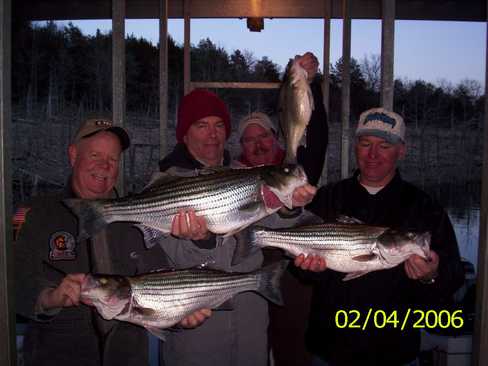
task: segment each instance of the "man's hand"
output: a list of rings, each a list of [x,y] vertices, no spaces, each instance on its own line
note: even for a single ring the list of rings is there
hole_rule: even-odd
[[[178,238],[190,240],[200,240],[209,239],[210,233],[207,227],[206,219],[204,217],[196,215],[194,210],[181,210],[174,218],[172,223],[171,234]]]
[[[429,280],[435,278],[437,274],[439,263],[439,259],[438,255],[434,251],[430,251],[430,259],[426,260],[419,256],[414,254],[409,259],[405,261],[404,267],[408,277],[415,280]]]
[[[302,270],[306,270],[314,272],[322,272],[327,268],[325,259],[317,255],[308,255],[306,258],[304,254],[301,254],[295,258],[294,262],[295,266],[301,268]]]
[[[81,287],[85,277],[85,274],[81,273],[75,274],[68,274],[62,281],[59,286],[53,289],[47,289],[41,292],[38,299],[38,303],[42,308],[47,310],[53,308],[77,306],[80,304]]]
[[[296,188],[293,193],[292,199],[292,203],[293,207],[302,207],[306,205],[311,202],[315,195],[317,191],[317,188],[309,184],[306,184],[306,185]]]
[[[212,312],[210,309],[200,309],[191,314],[182,320],[180,321],[179,325],[184,328],[194,328],[202,324],[205,320],[211,316]]]
[[[307,71],[308,79],[309,82],[312,82],[314,78],[317,73],[319,64],[317,57],[312,53],[308,52],[301,56],[296,56],[297,58],[297,62]]]

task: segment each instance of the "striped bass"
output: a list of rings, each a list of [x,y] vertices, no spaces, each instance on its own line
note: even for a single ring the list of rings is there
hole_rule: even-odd
[[[250,273],[228,273],[214,270],[198,269],[163,272],[156,272],[132,277],[120,276],[87,275],[82,285],[81,292],[81,300],[85,303],[92,304],[103,318],[107,320],[115,319],[141,325],[160,338],[164,337],[163,329],[169,328],[196,311],[205,308],[214,309],[238,294],[247,291],[255,291],[276,304],[283,304],[280,289],[280,280],[288,261],[283,261]]]
[[[296,163],[296,156],[298,147],[304,135],[312,114],[314,107],[314,101],[311,89],[307,79],[308,77],[307,71],[300,65],[296,58],[289,61],[283,82],[280,89],[279,104],[280,124],[284,137],[286,149],[285,163]]]
[[[422,233],[404,232],[384,227],[347,222],[339,222],[300,226],[283,229],[270,229],[257,226],[247,229],[239,234],[238,245],[234,255],[233,262],[237,262],[243,255],[247,255],[256,248],[271,247],[283,249],[286,254],[294,257],[300,254],[311,255],[317,255],[325,259],[327,268],[337,271],[348,273],[343,280],[345,281],[356,278],[373,271],[391,268],[396,266],[409,258],[412,254],[416,254],[425,259],[430,258],[430,242],[431,236],[429,232]]]
[[[265,166],[235,169],[225,168],[208,169],[200,171],[197,176],[172,176],[162,173],[148,186],[141,193],[122,198],[97,200],[67,199],[63,201],[79,218],[79,239],[86,239],[110,223],[119,221],[134,222],[143,233],[147,246],[154,244],[161,235],[170,233],[173,218],[181,210],[195,209],[196,215],[205,217],[210,232],[230,235],[274,212],[284,205],[291,208],[291,200],[294,189],[307,183],[306,175],[299,165],[284,165],[282,166]]]

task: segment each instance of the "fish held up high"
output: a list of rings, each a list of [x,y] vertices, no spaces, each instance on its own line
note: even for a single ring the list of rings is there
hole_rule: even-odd
[[[297,165],[284,165],[282,166],[266,166],[239,169],[219,168],[202,170],[195,176],[176,176],[161,174],[140,193],[122,198],[97,200],[67,199],[63,201],[78,217],[79,227],[78,240],[88,238],[112,222],[133,222],[142,231],[147,246],[152,246],[163,236],[171,232],[172,220],[179,211],[193,209],[196,215],[205,217],[209,231],[218,234],[230,235],[274,212],[283,206],[291,207],[293,190],[308,183],[304,169]]]
[[[280,125],[285,141],[286,150],[285,163],[296,163],[297,151],[305,132],[314,108],[314,101],[311,89],[309,84],[307,71],[302,67],[298,61],[298,56],[289,61],[286,69],[285,76],[280,89],[279,104],[279,111]]]
[[[82,285],[81,298],[84,303],[92,304],[103,318],[107,320],[115,319],[128,322],[142,326],[159,338],[164,339],[164,329],[174,326],[187,316],[203,308],[215,309],[238,294],[247,291],[255,291],[270,301],[282,305],[280,286],[281,277],[286,268],[288,261],[282,261],[250,273],[228,273],[214,270],[198,269],[151,273],[132,277],[108,275],[87,275]]]
[[[348,217],[341,217],[338,222],[307,225],[281,229],[270,229],[257,226],[249,228],[238,234],[238,244],[233,259],[234,263],[258,248],[273,247],[282,249],[287,254],[294,257],[302,254],[319,256],[326,260],[327,268],[337,271],[347,273],[343,280],[345,281],[362,276],[370,272],[395,267],[409,258],[412,254],[416,254],[425,259],[430,259],[430,247],[431,235],[427,232],[417,233],[397,230],[385,227],[366,225]]]

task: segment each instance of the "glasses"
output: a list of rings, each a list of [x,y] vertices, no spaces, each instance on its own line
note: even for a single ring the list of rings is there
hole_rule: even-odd
[[[255,136],[250,137],[252,136],[242,138],[242,143],[246,145],[250,145],[255,144],[259,141],[267,139],[272,138],[272,133],[270,132],[266,132]]]

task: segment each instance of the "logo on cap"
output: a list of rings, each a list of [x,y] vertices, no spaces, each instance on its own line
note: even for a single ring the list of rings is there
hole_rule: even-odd
[[[365,125],[369,122],[376,121],[380,121],[386,124],[390,124],[392,128],[395,128],[396,123],[395,119],[390,117],[387,115],[383,113],[372,113],[368,115],[367,116],[362,124]]]
[[[103,127],[107,128],[112,126],[112,122],[107,120],[96,120],[95,122],[95,126],[99,127]]]

